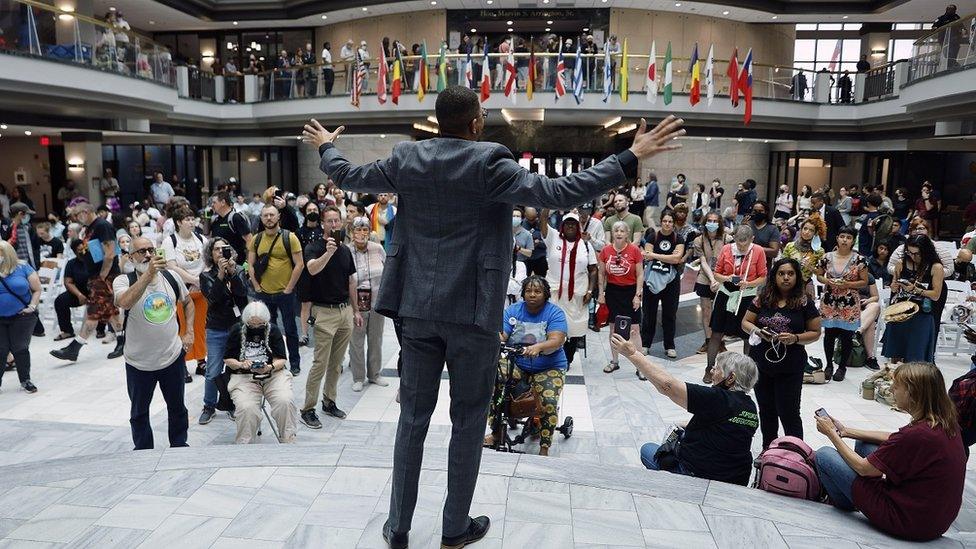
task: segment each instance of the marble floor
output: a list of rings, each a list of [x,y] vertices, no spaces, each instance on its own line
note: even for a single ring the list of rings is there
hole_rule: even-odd
[[[296,445],[278,445],[268,429],[254,446],[233,446],[235,423],[222,413],[206,426],[197,425],[204,385],[200,376],[187,386],[186,399],[190,414],[189,448],[132,452],[122,361],[104,359],[112,346],[92,341],[76,364],[61,363],[47,354],[56,345],[49,336],[32,340],[33,378],[40,391],[32,396],[19,389],[14,372],[6,372],[0,399],[0,547],[10,547],[382,547],[380,531],[388,504],[393,441],[398,413],[395,372],[396,344],[390,325],[384,340],[384,373],[392,384],[353,393],[348,369],[341,378],[338,404],[350,414],[343,422],[324,415],[321,431],[300,427]],[[537,443],[525,444],[526,455],[485,452],[472,512],[491,515],[494,524],[488,538],[474,547],[849,547],[893,547],[907,545],[874,530],[860,514],[844,514],[824,505],[777,497],[757,490],[643,470],[637,453],[641,443],[661,440],[674,424],[689,415],[637,378],[627,364],[610,376],[601,372],[610,355],[605,333],[588,333],[586,357],[581,352],[572,366],[562,400],[561,416],[572,415],[576,427],[570,439],[556,438],[549,458],[536,457]],[[815,449],[827,442],[814,428],[813,411],[821,406],[853,427],[893,430],[903,425],[908,417],[860,397],[860,381],[867,373],[853,369],[845,382],[804,387],[802,406],[806,439]],[[411,547],[437,547],[450,427],[446,376],[427,440],[421,493],[411,535]],[[951,530],[932,546],[976,546],[976,461],[971,460],[963,508]],[[701,336],[693,332],[680,335],[682,358],[660,361],[680,379],[699,382],[705,357],[692,354]],[[968,368],[968,356],[939,356],[937,360],[949,380]],[[159,394],[151,410],[159,447],[165,442],[166,414]],[[303,371],[295,383],[295,402],[301,402],[312,349],[302,348]],[[695,302],[686,302],[678,314],[686,323],[696,316]],[[823,351],[814,344],[808,351],[820,357]],[[664,355],[659,342],[651,356]]]

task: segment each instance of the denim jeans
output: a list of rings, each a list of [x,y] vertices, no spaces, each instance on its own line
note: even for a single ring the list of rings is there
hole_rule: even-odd
[[[286,341],[289,363],[292,370],[300,369],[300,361],[298,339],[296,297],[294,293],[290,294],[281,293],[277,294],[269,294],[262,292],[257,292],[257,298],[267,306],[270,312],[272,322],[277,322],[276,317],[277,312],[281,312],[281,321]]]
[[[847,463],[834,447],[823,447],[816,451],[815,460],[818,475],[821,483],[834,506],[847,511],[855,510],[852,494],[853,481],[859,476]],[[856,453],[862,457],[866,457],[878,449],[878,445],[856,441],[854,449]]]
[[[208,352],[205,375],[204,393],[203,406],[212,408],[216,405],[218,398],[218,391],[215,380],[222,373],[224,364],[224,356],[230,334],[229,330],[218,330],[206,329],[206,343]]]
[[[641,461],[647,469],[657,471],[661,470],[659,465],[655,459],[655,454],[661,445],[656,443],[649,443],[642,445],[640,452]],[[677,474],[687,475],[689,474],[679,462],[678,466],[678,470],[673,472]]]

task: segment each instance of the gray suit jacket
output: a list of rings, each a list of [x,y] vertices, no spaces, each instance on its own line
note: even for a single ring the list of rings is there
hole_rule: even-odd
[[[374,305],[379,314],[478,326],[488,331],[500,331],[513,250],[511,221],[513,204],[565,210],[593,199],[624,182],[626,169],[635,169],[638,161],[629,151],[609,157],[585,171],[555,179],[531,173],[517,163],[508,148],[492,142],[477,142],[451,137],[442,137],[422,141],[397,143],[390,158],[355,167],[333,145],[323,145],[320,168],[344,191],[398,194],[397,225],[389,242],[381,289]]]

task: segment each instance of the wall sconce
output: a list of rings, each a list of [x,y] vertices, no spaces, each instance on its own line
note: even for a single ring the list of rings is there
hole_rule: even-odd
[[[871,50],[871,54],[874,55],[883,55],[887,53],[887,50],[884,48],[877,48]]]
[[[68,160],[68,167],[69,171],[83,171],[85,168],[85,164],[83,160],[78,158],[73,158]]]

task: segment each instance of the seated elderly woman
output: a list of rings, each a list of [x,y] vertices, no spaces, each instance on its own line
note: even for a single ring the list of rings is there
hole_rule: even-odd
[[[727,351],[719,354],[710,373],[712,386],[704,386],[681,381],[642,354],[633,343],[615,334],[611,338],[612,346],[636,365],[659,392],[693,415],[682,433],[678,445],[681,451],[671,455],[674,466],[668,469],[658,443],[645,443],[640,450],[642,463],[650,470],[668,470],[675,473],[742,485],[748,484],[752,469],[751,443],[759,424],[756,404],[749,395],[758,378],[757,366],[751,358],[735,352]]]
[[[262,412],[262,397],[268,401],[271,417],[276,425],[280,442],[287,443],[295,442],[298,412],[293,400],[293,390],[292,375],[287,368],[286,349],[282,335],[278,328],[270,323],[270,311],[262,302],[254,301],[247,305],[242,312],[240,322],[230,329],[224,361],[231,374],[227,386],[236,409],[235,414],[237,426],[236,444],[246,444],[253,441],[261,424]]]
[[[568,326],[565,315],[559,307],[549,301],[551,294],[547,280],[538,276],[529,276],[522,284],[521,296],[523,300],[508,307],[504,313],[503,333],[499,334],[503,343],[525,346],[521,354],[515,358],[515,367],[512,372],[512,381],[527,379],[533,392],[541,398],[544,413],[541,418],[540,443],[540,455],[547,455],[558,423],[558,402],[563,386],[568,363],[563,346],[565,342]],[[486,436],[485,445],[490,447],[502,433],[496,432]],[[497,402],[494,398],[488,424],[493,425]],[[505,382],[499,376],[499,383]]]
[[[907,411],[911,417],[909,423],[894,433],[849,428],[830,416],[816,416],[817,427],[834,446],[820,448],[816,453],[816,466],[822,484],[832,504],[845,511],[860,510],[874,526],[891,535],[914,541],[925,541],[937,538],[946,532],[957,516],[961,507],[966,468],[966,458],[956,410],[946,391],[943,376],[934,363],[910,362],[899,366],[894,372],[891,388],[897,408]],[[842,438],[850,438],[856,441],[853,450]]]

